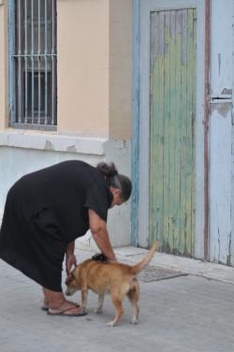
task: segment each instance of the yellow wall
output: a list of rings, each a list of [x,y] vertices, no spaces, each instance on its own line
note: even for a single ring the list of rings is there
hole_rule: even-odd
[[[93,1],[91,0],[82,1],[76,0],[59,0],[57,10],[58,18],[58,41],[57,45],[58,55],[58,128],[60,133],[72,133],[108,136],[108,31],[108,1],[104,0]]]
[[[132,26],[131,21],[132,0],[110,0],[109,23],[109,56],[110,60],[109,83],[109,128],[110,138],[125,139],[129,139],[131,132],[131,71],[132,45],[131,30]]]
[[[94,137],[101,137],[118,140],[129,140],[131,133],[131,4],[132,0],[57,0],[57,46],[58,62],[57,66],[58,82],[58,123],[57,130],[59,135],[72,135]],[[7,1],[0,1],[0,116],[0,131],[8,128],[7,103],[7,29],[6,25]]]
[[[117,139],[129,139],[130,135],[131,111],[131,33],[131,0],[84,0],[58,0],[58,41],[57,45],[58,53],[58,132],[62,134],[76,134],[96,136]]]

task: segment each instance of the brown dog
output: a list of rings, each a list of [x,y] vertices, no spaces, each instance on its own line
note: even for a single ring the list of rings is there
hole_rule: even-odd
[[[138,303],[139,299],[139,283],[136,276],[150,261],[158,247],[158,242],[155,242],[152,246],[149,252],[142,261],[132,266],[116,262],[116,263],[101,262],[90,259],[86,260],[75,267],[71,274],[67,277],[66,282],[67,288],[65,293],[69,296],[74,294],[77,290],[81,290],[82,307],[86,308],[88,290],[90,289],[99,295],[99,301],[96,313],[101,313],[105,294],[110,293],[114,305],[116,309],[116,314],[113,320],[108,323],[109,326],[115,326],[118,322],[123,312],[122,302],[126,294],[134,309],[133,319],[130,323],[134,324],[138,323],[139,307]]]

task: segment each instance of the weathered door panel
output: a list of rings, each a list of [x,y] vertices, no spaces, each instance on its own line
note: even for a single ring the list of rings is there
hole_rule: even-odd
[[[206,7],[207,1],[199,0],[135,0],[133,24],[139,23],[139,31],[134,32],[134,71],[140,75],[133,75],[135,85],[133,91],[134,102],[133,106],[135,133],[138,128],[139,134],[133,137],[133,180],[137,191],[133,203],[132,229],[133,243],[148,249],[155,237],[160,240],[161,250],[172,253],[179,253],[203,259],[204,249],[205,200],[204,193],[206,185],[204,155],[205,140],[204,136],[205,76],[205,43]]]
[[[189,256],[194,255],[195,217],[195,142],[196,90],[196,8],[158,11],[152,11],[150,17],[150,91],[150,164],[149,185],[150,189],[149,204],[149,215],[150,243],[156,238],[160,239],[161,248],[164,252],[183,254]]]
[[[234,265],[234,243],[233,239],[234,223],[233,210],[234,206],[233,169],[233,92],[233,18],[234,4],[232,0],[225,0],[225,6],[218,0],[212,0],[211,7],[212,18],[211,19],[211,40],[210,49],[211,53],[210,66],[210,92],[211,96],[210,105],[209,138],[209,149],[210,147],[209,160],[210,171],[209,180],[209,198],[210,204],[209,208],[210,212],[209,225],[210,230],[209,239],[209,260],[229,265]]]

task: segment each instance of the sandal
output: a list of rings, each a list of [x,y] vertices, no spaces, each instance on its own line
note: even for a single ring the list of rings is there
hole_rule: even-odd
[[[61,311],[58,311],[54,309],[49,308],[47,311],[47,314],[53,316],[63,316],[72,317],[83,316],[87,315],[87,313],[83,308],[80,312],[73,314],[68,312],[70,312],[80,307],[78,306],[75,307],[67,308]]]

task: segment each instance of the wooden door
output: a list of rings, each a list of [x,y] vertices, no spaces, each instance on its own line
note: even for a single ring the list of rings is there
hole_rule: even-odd
[[[196,98],[196,8],[191,8],[151,11],[150,16],[150,123],[149,178],[149,223],[150,243],[156,238],[160,240],[161,248],[164,252],[190,256],[194,255],[195,221],[195,136]]]

